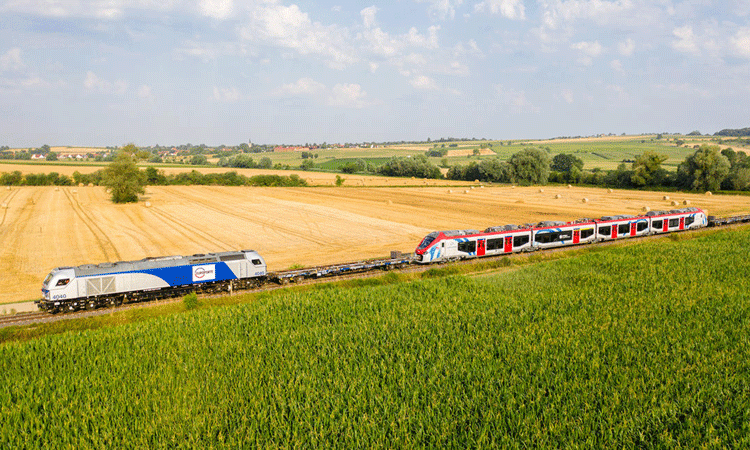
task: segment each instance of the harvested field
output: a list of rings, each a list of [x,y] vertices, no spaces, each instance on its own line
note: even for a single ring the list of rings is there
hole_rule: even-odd
[[[0,211],[0,304],[37,299],[43,277],[54,267],[168,255],[177,255],[254,248],[265,257],[271,270],[282,270],[296,264],[307,266],[386,256],[390,250],[412,251],[424,235],[433,230],[464,228],[482,229],[489,226],[545,220],[567,220],[618,213],[639,214],[645,205],[654,210],[672,208],[660,193],[583,188],[547,187],[540,193],[538,187],[487,187],[479,189],[454,189],[449,193],[449,187],[391,188],[265,188],[193,186],[147,187],[145,200],[137,204],[113,205],[102,187],[24,187],[0,191],[0,202],[8,206]],[[673,193],[671,199],[706,209],[711,214],[724,215],[750,211],[750,196],[713,196]]]
[[[450,150],[447,152],[447,156],[450,157],[469,156],[474,154],[474,149],[459,149],[455,150]],[[496,155],[496,152],[487,148],[479,149],[479,154],[483,156],[487,156]]]

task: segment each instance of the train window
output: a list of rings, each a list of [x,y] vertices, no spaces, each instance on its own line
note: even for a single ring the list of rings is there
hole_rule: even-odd
[[[585,229],[581,230],[580,234],[580,238],[583,239],[585,239],[591,237],[594,233],[594,229],[592,228],[588,228],[590,229]]]
[[[515,247],[519,247],[529,243],[530,239],[528,235],[518,235],[520,236],[515,236],[513,239],[513,246]]]
[[[534,240],[535,238],[535,242],[545,244],[545,243],[549,243],[553,241],[553,233],[540,233],[535,235]]]
[[[659,230],[661,230],[663,226],[663,222],[662,220],[652,221],[652,228]]]
[[[570,240],[572,236],[570,231],[563,231],[565,232],[560,232],[540,233],[535,236],[535,242],[545,244],[548,243]]]
[[[646,230],[648,226],[647,222],[638,222],[637,225],[637,231],[640,232]]]
[[[618,227],[618,233],[620,234],[624,234],[629,233],[630,229],[630,224],[620,224]]]
[[[677,218],[673,219],[670,219],[669,222],[668,226],[671,228],[672,227],[677,227],[679,224],[679,219]]]
[[[501,249],[503,248],[503,238],[499,238],[497,239],[488,239],[487,242],[487,251]]]
[[[61,279],[57,281],[56,286],[66,286],[70,281],[70,279]]]
[[[599,235],[605,236],[609,236],[611,233],[611,226],[605,226],[603,227],[599,227]]]
[[[690,216],[685,218],[685,226],[688,226],[694,223],[695,219],[693,216]]]
[[[260,259],[252,259],[251,261],[253,265],[262,265],[262,263]]]
[[[476,241],[470,241],[466,242],[460,242],[458,245],[458,250],[462,252],[471,253],[476,251]]]

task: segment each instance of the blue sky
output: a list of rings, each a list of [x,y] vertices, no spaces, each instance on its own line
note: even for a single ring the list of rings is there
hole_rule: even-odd
[[[244,142],[288,144],[436,139],[448,136],[505,139],[624,133],[713,131],[750,126],[750,1],[744,0],[403,0],[390,2],[283,0],[0,0],[0,145],[18,146],[65,145],[180,144],[235,145]]]

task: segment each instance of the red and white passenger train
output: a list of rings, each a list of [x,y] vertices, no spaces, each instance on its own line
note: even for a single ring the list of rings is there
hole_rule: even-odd
[[[532,251],[549,248],[611,240],[700,228],[708,225],[707,217],[702,209],[692,207],[667,211],[652,211],[640,216],[620,215],[603,217],[599,219],[579,219],[569,223],[548,221],[520,226],[510,225],[488,228],[482,232],[475,230],[457,230],[432,232],[423,239],[415,251],[415,260],[420,263],[442,262],[463,259]]]

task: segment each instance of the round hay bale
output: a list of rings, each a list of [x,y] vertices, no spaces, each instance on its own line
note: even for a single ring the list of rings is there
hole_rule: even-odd
[[[689,200],[684,200],[683,203],[683,205],[690,205],[691,203],[691,201]]]
[[[572,187],[572,185],[568,184],[567,187],[569,189],[573,188]]]
[[[11,187],[9,186],[6,187],[7,190],[11,190]]]
[[[668,195],[664,195],[663,198],[663,200],[670,200],[670,197]]]
[[[560,199],[562,198],[561,194],[556,194],[554,198],[556,199]]]
[[[393,204],[392,200],[388,199],[390,200],[387,200],[387,204],[390,205],[391,205]]]
[[[511,189],[515,189],[516,187],[517,186],[513,185],[512,184]]]
[[[651,208],[647,206],[643,206],[642,209],[643,212],[648,212],[652,209]]]
[[[613,193],[613,189],[610,188],[606,191],[609,193]]]
[[[671,201],[671,206],[678,206],[679,204],[679,202],[675,201]]]
[[[464,193],[467,194],[471,191],[468,190],[465,190]]]
[[[55,191],[59,191],[59,187],[55,187],[54,190]]]
[[[454,192],[450,189],[447,191],[449,195],[450,194]]]
[[[75,189],[74,189],[70,192],[75,193],[79,192]]]
[[[588,203],[589,201],[589,199],[587,198],[583,198],[582,201],[582,203]]]
[[[710,196],[712,195],[712,192],[708,191],[705,193],[705,195]]]
[[[474,190],[472,189],[476,188],[474,186],[470,186],[470,189]]]
[[[79,183],[78,186],[78,187],[82,187],[85,185],[83,183]]]
[[[92,187],[95,185],[93,183],[89,183],[88,186],[88,187]]]
[[[482,185],[481,185],[478,187],[482,189],[485,187]]]
[[[2,205],[0,205],[3,209],[7,209],[8,207],[7,203],[2,203]]]
[[[151,205],[152,207],[151,202],[147,201],[146,203],[145,201],[145,206],[147,207],[151,207]]]
[[[539,193],[543,193],[544,191],[545,190],[540,188],[538,191]]]

